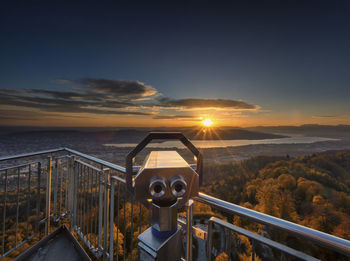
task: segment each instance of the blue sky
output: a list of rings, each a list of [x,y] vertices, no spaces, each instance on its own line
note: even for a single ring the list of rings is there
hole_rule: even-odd
[[[209,116],[219,125],[247,126],[252,125],[295,125],[307,123],[336,124],[350,124],[349,106],[350,84],[350,22],[348,1],[245,1],[229,3],[213,1],[209,2],[169,1],[115,3],[111,1],[81,2],[11,1],[2,5],[0,13],[0,30],[2,37],[0,44],[0,115],[2,125],[53,125],[106,126],[191,125]],[[104,96],[91,100],[86,97],[102,92],[100,88],[104,89]],[[57,92],[74,92],[76,95],[58,95]],[[130,88],[137,91],[128,96]],[[36,90],[52,91],[44,93]]]

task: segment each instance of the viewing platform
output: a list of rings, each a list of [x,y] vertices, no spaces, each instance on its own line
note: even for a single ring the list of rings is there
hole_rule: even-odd
[[[59,148],[49,150],[3,157],[0,157],[0,218],[1,222],[0,237],[0,259],[9,260],[16,257],[20,260],[56,260],[54,259],[41,259],[37,251],[43,251],[49,243],[63,237],[70,242],[70,249],[64,251],[76,252],[67,256],[66,260],[156,260],[144,255],[139,256],[142,246],[139,235],[144,234],[150,226],[150,211],[135,195],[129,188],[135,181],[135,176],[140,170],[139,166],[131,166],[132,176],[128,176],[127,168],[91,156],[68,148]],[[350,260],[350,241],[221,200],[200,192],[179,207],[176,218],[181,240],[181,260],[239,260],[240,253],[249,251],[251,260],[326,260],[328,256],[340,260]],[[233,217],[240,217],[243,223],[255,224],[256,230],[251,230],[232,224]],[[251,247],[247,249],[239,249],[243,241]],[[278,241],[276,235],[287,235]],[[178,158],[175,163],[181,167],[181,162]],[[147,254],[151,256],[152,248]],[[25,259],[31,255],[35,258]],[[189,186],[187,179],[185,184]],[[282,241],[287,238],[287,242]]]

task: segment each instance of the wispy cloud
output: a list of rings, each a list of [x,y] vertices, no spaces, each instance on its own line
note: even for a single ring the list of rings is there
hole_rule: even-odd
[[[67,85],[62,90],[28,89],[12,90],[14,89],[0,89],[0,101],[1,107],[10,106],[20,108],[24,111],[29,109],[49,113],[63,113],[82,114],[80,113],[93,114],[120,115],[131,115],[152,116],[153,119],[170,119],[195,120],[199,116],[183,115],[176,113],[185,110],[197,110],[212,109],[234,111],[256,110],[260,107],[240,100],[222,99],[203,99],[197,98],[173,99],[164,97],[158,90],[151,86],[139,81],[132,81],[86,78],[77,80],[61,79],[57,79],[57,82]],[[19,118],[21,118],[20,114],[6,117]],[[44,115],[31,115],[32,117],[36,118]],[[173,110],[173,114],[168,112]]]
[[[313,115],[312,118],[338,118],[346,115]]]
[[[151,86],[147,85],[142,82],[136,81],[115,80],[103,79],[96,79],[86,78],[75,81],[80,84],[85,88],[89,90],[95,94],[102,94],[106,97],[112,99],[122,100],[124,99],[128,100],[137,99],[154,96],[158,94],[157,90]]]
[[[90,119],[91,117],[79,115],[69,114],[50,113],[38,111],[34,111],[28,110],[30,111],[16,110],[1,110],[0,108],[0,119],[7,120],[21,120],[27,121],[38,120],[48,118],[54,118],[58,119],[61,118],[69,118]]]
[[[53,81],[55,82],[65,84],[65,83],[69,83],[71,81],[69,79],[65,78],[58,78]]]
[[[197,108],[222,108],[226,109],[245,110],[257,110],[258,106],[242,101],[237,100],[225,99],[200,99],[196,98],[178,99],[173,99],[161,97],[162,98],[158,98],[159,106],[163,107],[184,108],[188,109]]]
[[[184,115],[157,115],[152,118],[154,119],[174,119],[189,120],[193,121],[194,120],[199,120],[199,117],[198,116]]]

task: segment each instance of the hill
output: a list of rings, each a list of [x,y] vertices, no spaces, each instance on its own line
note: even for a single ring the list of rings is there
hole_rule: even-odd
[[[276,157],[258,156],[238,163],[218,164],[211,164],[206,167],[205,185],[201,189],[207,193],[227,201],[237,204],[280,218],[287,220],[350,240],[350,150],[344,151],[334,151],[293,158],[287,157]],[[333,254],[323,250],[302,244],[297,240],[285,235],[267,230],[235,217],[233,222],[241,226],[246,226],[261,233],[267,233],[268,237],[281,241],[297,245],[301,250],[309,253],[313,251],[324,260],[335,260]]]

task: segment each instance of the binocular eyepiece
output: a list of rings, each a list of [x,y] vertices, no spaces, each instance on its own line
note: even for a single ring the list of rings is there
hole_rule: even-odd
[[[167,190],[170,188],[170,192],[175,198],[181,197],[186,193],[187,189],[187,184],[183,177],[179,176],[175,176],[173,177],[172,177],[169,183],[170,184],[169,188],[168,187],[165,178],[161,177],[153,177],[150,182],[149,187],[149,192],[152,198],[155,199],[160,199],[164,196],[166,195]]]
[[[166,183],[164,178],[158,177],[153,177],[149,185],[149,192],[153,199],[158,199],[164,196],[166,191]]]
[[[186,193],[187,189],[187,184],[184,179],[180,176],[175,176],[175,177],[171,179],[170,184],[171,193],[176,197],[180,197],[184,195]]]

